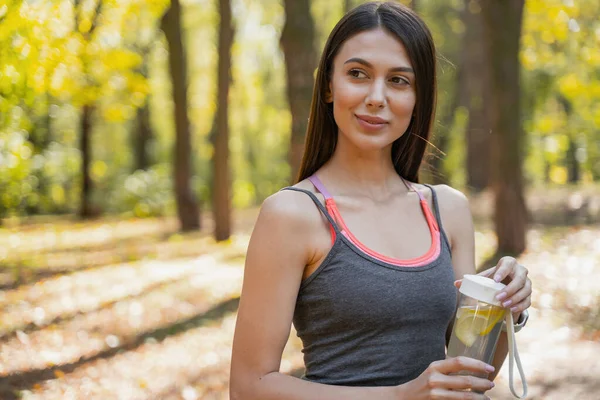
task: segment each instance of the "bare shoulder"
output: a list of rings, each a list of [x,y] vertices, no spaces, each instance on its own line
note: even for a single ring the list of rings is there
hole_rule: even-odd
[[[288,225],[292,228],[308,228],[320,224],[322,219],[318,210],[313,200],[305,193],[292,190],[281,190],[268,197],[263,203],[260,211],[259,218],[257,222],[266,220],[272,223]],[[312,191],[312,185],[300,182],[293,187],[310,191],[318,197],[321,197]]]
[[[438,197],[438,202],[442,212],[445,210],[456,212],[465,212],[470,213],[469,208],[469,203],[468,199],[466,195],[460,191],[456,189],[444,184],[442,184],[433,186],[435,190]]]

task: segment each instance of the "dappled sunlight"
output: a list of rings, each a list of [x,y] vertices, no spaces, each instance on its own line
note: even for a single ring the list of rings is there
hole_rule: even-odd
[[[124,239],[150,235],[171,233],[176,231],[177,225],[176,220],[171,218],[167,219],[135,219],[125,220],[116,218],[112,220],[105,220],[86,222],[85,224],[80,222],[58,221],[50,223],[11,226],[10,221],[7,222],[8,227],[0,229],[0,247],[22,254],[32,251],[56,251],[75,248],[95,246],[113,243]]]
[[[365,10],[350,11],[368,0],[84,0],[7,0],[0,4],[0,399],[129,400],[227,400],[231,351],[249,241],[263,201],[293,182],[298,171],[330,174],[333,195],[348,196],[359,193],[353,211],[372,195],[363,179],[346,183],[349,158],[338,154],[352,147],[361,163],[374,161],[357,153],[367,141],[339,147],[332,140],[342,130],[351,142],[362,134],[350,134],[318,104],[335,49],[324,47],[326,43],[345,43],[346,27]],[[527,267],[533,286],[531,319],[518,336],[519,351],[529,380],[531,400],[600,399],[600,163],[600,51],[599,0],[528,0],[509,8],[506,2],[475,0],[398,0],[423,19],[414,21],[413,46],[400,37],[412,64],[437,65],[436,76],[418,73],[405,89],[429,94],[419,109],[436,109],[434,119],[415,111],[403,139],[394,138],[393,167],[405,178],[438,185],[443,221],[459,226],[442,184],[466,193],[475,226],[475,262],[481,269],[496,264],[496,255],[523,252],[517,260]],[[386,99],[399,87],[375,54],[385,54],[387,43],[379,42],[358,55],[368,57],[361,81],[345,73],[346,95],[371,107],[368,96],[381,74]],[[297,377],[304,375],[302,344],[292,325],[279,371]],[[506,364],[490,397],[509,400]],[[401,109],[392,101],[377,112],[400,118]],[[427,146],[396,146],[420,137]],[[338,35],[329,35],[345,14]],[[464,245],[453,235],[453,251]],[[322,48],[324,64],[317,66]]]
[[[598,309],[600,305],[600,227],[569,227],[565,228],[535,228],[528,231],[528,250],[519,259],[528,269],[534,288],[528,326],[517,334],[520,357],[527,375],[530,388],[530,398],[539,399],[596,399],[600,389],[596,379],[600,374],[600,365],[597,361],[597,356],[600,352],[600,322],[589,312],[585,315],[585,310]],[[512,399],[508,391],[508,367],[505,363],[500,373],[500,383],[491,393],[491,398]],[[584,318],[576,318],[583,312]]]
[[[0,289],[11,288],[23,283],[44,281],[45,278],[64,273],[112,264],[119,264],[148,259],[166,260],[179,257],[192,257],[220,250],[225,244],[216,242],[209,234],[202,232],[181,235],[175,232],[174,220],[168,218],[160,219],[109,221],[101,223],[90,223],[91,227],[79,223],[61,224],[57,227],[47,224],[25,226],[24,232],[19,233],[11,229],[0,229],[0,238],[6,242],[10,242],[10,247],[4,247],[4,256],[0,255]],[[242,243],[237,249],[244,249],[248,239],[247,234],[241,233],[230,238],[231,243]],[[72,243],[67,242],[71,238],[78,238]],[[4,301],[0,291],[0,304]],[[236,251],[235,245],[228,250]],[[32,243],[39,242],[34,249]],[[212,221],[206,220],[207,225]]]
[[[73,304],[85,304],[89,309],[82,307],[77,311],[82,314],[52,326],[47,329],[29,334],[22,332],[3,344],[0,359],[0,374],[6,374],[36,368],[42,368],[73,361],[105,349],[118,347],[123,342],[128,342],[141,333],[177,322],[208,310],[211,305],[238,292],[241,278],[241,269],[218,263],[213,256],[205,256],[196,260],[184,262],[156,263],[144,270],[128,272],[130,277],[117,269],[113,271],[119,282],[99,279],[91,281],[98,293],[90,292],[91,287],[84,285],[69,298],[68,293],[60,292],[59,299],[54,303],[45,302],[44,307],[10,310],[17,315],[25,315],[34,319],[33,323],[38,326],[61,315],[61,309],[66,299],[71,308],[62,311],[67,314],[73,313]],[[185,280],[163,285],[156,290],[144,294],[142,287],[137,281],[136,273],[143,283],[146,275],[150,278],[147,282],[178,278],[185,276]],[[124,297],[126,295],[133,298],[113,303],[102,309],[100,302]],[[9,323],[3,323],[11,332],[16,329]],[[21,361],[18,354],[25,356]]]
[[[119,398],[127,399],[148,398],[205,399],[209,398],[228,399],[227,390],[231,341],[235,322],[235,315],[229,313],[220,321],[214,321],[208,326],[203,326],[169,337],[160,343],[149,340],[134,351],[119,354],[109,359],[100,359],[83,365],[74,372],[60,375],[62,379],[53,379],[27,391],[22,399],[77,398],[83,397],[100,399]],[[195,382],[194,387],[188,382]]]
[[[0,393],[22,393],[22,399],[76,398],[105,399],[109,398],[212,399],[228,399],[229,364],[238,297],[241,289],[244,255],[249,235],[240,231],[233,239],[222,244],[209,243],[190,235],[179,235],[167,243],[183,242],[195,247],[200,256],[116,264],[84,269],[4,291],[0,299],[3,312],[0,342],[0,375],[5,383],[0,385]],[[593,355],[600,350],[597,324],[586,319],[585,309],[597,306],[600,287],[600,275],[600,231],[597,227],[537,228],[528,231],[529,250],[518,259],[528,267],[535,287],[530,323],[519,335],[519,350],[529,378],[533,398],[545,398],[544,394],[559,390],[550,386],[551,378],[572,377],[561,385],[585,396],[584,390],[594,390],[592,378],[599,373]],[[281,372],[299,377],[303,374],[301,344],[293,328],[281,361]],[[476,229],[477,259],[489,258],[496,244],[494,233],[488,229]],[[509,399],[506,364],[500,373],[492,398]],[[248,213],[249,222],[256,217]],[[584,374],[578,369],[585,365]]]

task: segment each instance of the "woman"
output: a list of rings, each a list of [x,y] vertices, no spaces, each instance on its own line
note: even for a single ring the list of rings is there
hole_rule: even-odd
[[[484,392],[494,386],[492,381],[506,356],[506,336],[502,337],[492,366],[470,358],[445,359],[445,349],[456,305],[456,288],[464,274],[475,273],[473,224],[465,196],[446,185],[433,187],[417,184],[419,167],[427,144],[435,106],[435,50],[428,28],[409,8],[391,3],[366,3],[349,12],[335,27],[327,42],[318,68],[304,156],[298,183],[269,197],[263,205],[250,242],[233,348],[230,390],[232,399],[430,399],[487,398],[466,390]],[[526,270],[512,258],[503,258],[496,267],[483,274],[509,283],[502,300],[517,317],[530,305],[531,286]],[[279,373],[280,360],[293,322],[302,340],[306,372],[302,380]],[[455,375],[464,370],[491,375],[489,379]]]

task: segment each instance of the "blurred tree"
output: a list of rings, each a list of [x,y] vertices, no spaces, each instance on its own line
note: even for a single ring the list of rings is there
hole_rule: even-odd
[[[179,0],[172,0],[170,6],[163,17],[161,25],[168,43],[169,57],[169,67],[172,84],[173,100],[173,108],[176,132],[175,149],[173,156],[174,170],[174,182],[178,216],[181,230],[186,231],[200,229],[200,211],[197,200],[191,188],[192,167],[191,156],[191,138],[188,114],[187,83],[187,70],[185,52],[182,40],[181,29],[181,6]]]
[[[227,240],[230,236],[231,227],[230,214],[231,202],[230,189],[231,183],[229,161],[229,129],[228,118],[229,92],[231,77],[231,49],[234,37],[234,31],[232,20],[230,0],[219,0],[219,12],[220,16],[218,46],[218,91],[217,108],[211,135],[214,148],[213,156],[212,201],[212,206],[215,223],[215,229],[214,236],[217,241]]]
[[[80,122],[80,142],[82,183],[79,216],[83,218],[88,218],[96,215],[100,212],[100,208],[92,206],[92,189],[93,182],[90,173],[90,166],[92,157],[91,138],[92,124],[95,108],[94,99],[91,99],[84,103],[81,109]],[[99,19],[102,12],[103,0],[98,0],[96,4],[95,9],[91,15],[83,15],[84,12],[81,0],[74,0],[75,29],[80,35],[85,47],[88,47],[98,26]],[[89,71],[90,65],[90,61],[88,57],[83,56],[81,60],[82,70],[85,80],[90,80],[91,78]]]
[[[481,39],[483,34],[484,24],[480,0],[466,0],[462,14],[465,28],[462,43],[461,71],[459,83],[461,94],[461,104],[467,107],[468,113],[468,125],[466,131],[466,183],[469,188],[476,191],[481,191],[489,185],[490,153],[490,121],[487,112],[489,110],[490,72],[486,65],[487,56],[485,43]]]
[[[140,170],[146,170],[152,163],[149,148],[153,136],[150,118],[150,102],[147,95],[143,105],[137,109],[136,122],[136,128],[133,132],[133,148],[135,159],[133,171]],[[142,62],[137,72],[146,79],[148,79],[149,48],[142,50]]]
[[[424,168],[424,172],[429,175],[425,178],[436,184],[454,184],[453,180],[456,174],[455,168],[449,165],[451,158],[458,158],[453,147],[452,138],[456,130],[458,109],[461,104],[461,100],[458,83],[461,79],[462,71],[462,60],[460,56],[461,44],[459,39],[463,29],[459,11],[455,4],[449,2],[439,3],[433,3],[421,2],[420,6],[419,15],[423,17],[429,25],[435,40],[438,54],[437,69],[438,88],[437,92],[438,100],[436,108],[436,119],[432,131],[432,148],[428,168]]]
[[[288,159],[291,167],[291,182],[296,180],[304,149],[304,142],[310,110],[313,87],[313,78],[315,69],[317,65],[317,55],[315,51],[315,27],[310,11],[310,0],[284,0],[286,18],[281,37],[281,44],[283,49],[286,65],[287,87],[288,100],[292,118],[291,141]]]
[[[525,231],[528,217],[523,194],[522,165],[522,155],[524,132],[521,125],[519,73],[519,43],[521,31],[524,0],[507,0],[500,2],[486,2],[482,8],[484,20],[484,38],[487,50],[491,82],[488,108],[490,112],[492,132],[491,164],[492,168],[491,183],[495,198],[494,224],[498,240],[497,255],[518,255],[526,249]]]
[[[580,180],[587,183],[600,179],[600,110],[597,106],[600,95],[600,54],[597,50],[600,43],[598,32],[598,16],[600,12],[600,2],[593,0],[566,1],[560,0],[530,0],[526,2],[522,44],[521,61],[524,68],[524,82],[526,89],[524,96],[524,115],[525,125],[530,135],[528,154],[528,178],[558,184]]]
[[[580,179],[580,167],[579,163],[577,159],[577,151],[578,147],[572,134],[568,134],[568,146],[565,157],[566,159],[566,164],[568,175],[567,179],[568,183],[576,184]],[[561,105],[564,110],[567,120],[571,117],[572,113],[572,105],[570,101],[565,96],[558,94],[558,101]]]

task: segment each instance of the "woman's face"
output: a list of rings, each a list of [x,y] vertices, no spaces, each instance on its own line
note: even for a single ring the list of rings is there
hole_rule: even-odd
[[[363,151],[369,151],[386,149],[397,139],[404,134],[410,123],[416,100],[415,77],[410,60],[402,43],[389,33],[381,29],[376,29],[357,34],[346,41],[334,59],[331,82],[329,87],[333,103],[334,117],[339,130],[338,141],[345,141]]]

